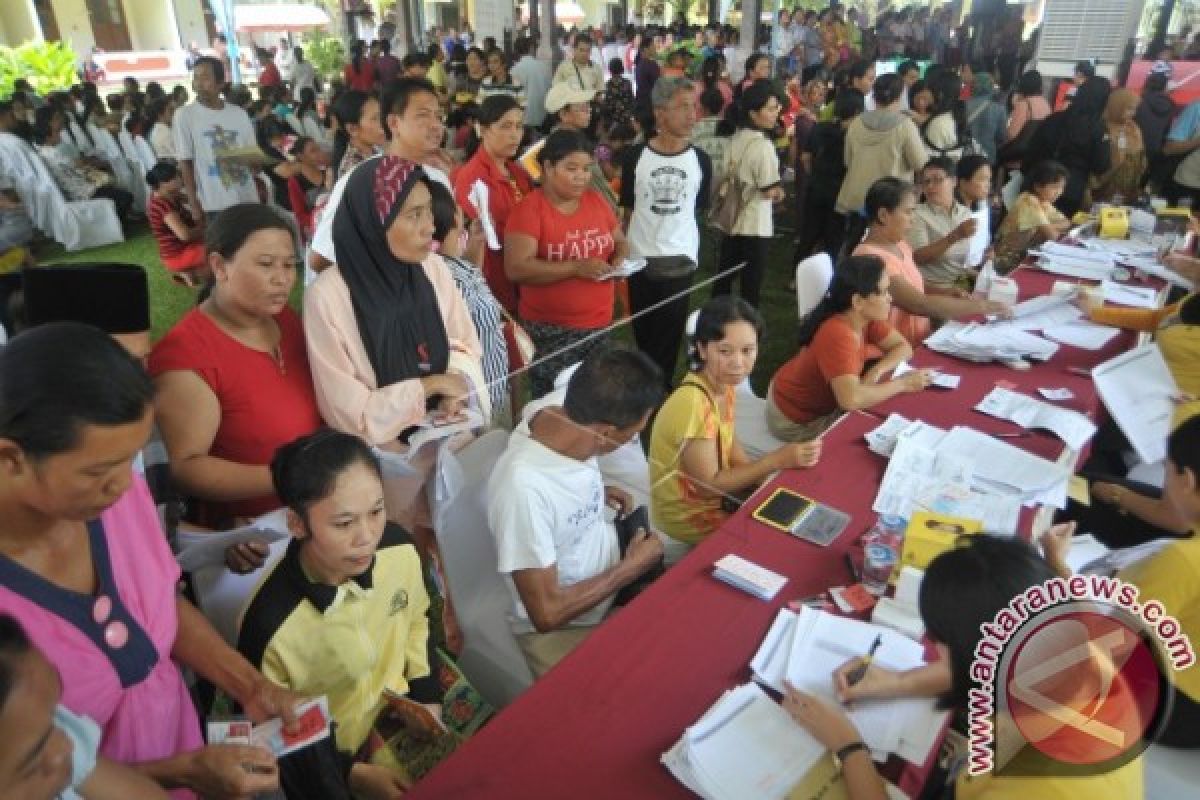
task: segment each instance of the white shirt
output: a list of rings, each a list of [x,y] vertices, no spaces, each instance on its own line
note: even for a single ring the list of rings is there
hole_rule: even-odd
[[[340,177],[331,192],[324,210],[317,223],[311,244],[311,249],[329,261],[336,263],[336,251],[333,238],[333,224],[337,209],[341,201],[347,181],[353,170]],[[423,170],[432,179],[446,186],[453,194],[453,189],[445,172],[435,167],[422,165]],[[357,166],[361,166],[380,156],[373,156]]]
[[[316,75],[315,70],[311,63],[307,61],[295,63],[292,70],[293,96],[298,102],[300,99],[301,90],[305,88],[312,88],[315,92],[316,84]]]
[[[176,155],[182,161],[192,161],[200,204],[206,213],[219,212],[239,203],[259,201],[252,171],[247,167],[230,163],[217,163],[216,154],[223,150],[258,146],[253,127],[248,114],[238,106],[225,102],[220,110],[211,109],[197,102],[192,102],[176,111],[173,122]]]
[[[173,130],[171,126],[160,122],[155,124],[150,134],[150,143],[158,159],[176,158]]]
[[[493,471],[487,489],[489,527],[497,544],[498,570],[505,575],[513,595],[512,625],[515,633],[531,633],[534,629],[510,575],[520,569],[538,569],[556,565],[559,587],[570,586],[600,574],[620,561],[619,545],[614,525],[606,521],[603,479],[594,459],[581,461],[559,454],[529,436],[515,433]],[[611,604],[611,597],[567,623],[571,626],[599,625]]]
[[[627,236],[632,257],[645,257],[687,255],[694,263],[699,264],[700,233],[696,217],[697,208],[705,206],[711,178],[711,166],[707,154],[693,146],[676,155],[660,154],[648,143],[633,149],[622,172],[621,207],[632,209]]]

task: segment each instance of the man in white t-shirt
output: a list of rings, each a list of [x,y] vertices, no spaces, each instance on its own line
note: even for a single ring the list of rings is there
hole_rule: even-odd
[[[294,63],[292,69],[292,87],[294,100],[299,101],[302,90],[306,88],[317,90],[317,78],[315,70],[312,64],[304,59],[304,50],[297,46],[294,50]]]
[[[487,490],[489,528],[497,543],[498,571],[507,576],[514,602],[511,625],[532,672],[539,677],[561,660],[602,622],[617,592],[660,564],[663,545],[650,531],[640,530],[633,536],[622,556],[616,530],[604,513],[610,505],[628,514],[632,500],[624,490],[604,485],[595,457],[614,451],[640,433],[663,398],[661,376],[647,356],[626,348],[594,350],[570,378],[563,405],[544,408],[530,419],[528,436],[516,431],[492,473]]]
[[[447,176],[453,165],[441,149],[445,131],[441,105],[435,89],[429,81],[421,78],[402,77],[393,81],[382,95],[381,108],[388,140],[386,153],[419,162],[427,175],[454,191]],[[319,271],[336,262],[336,251],[333,236],[333,222],[351,171],[339,177],[317,222],[311,246],[310,265],[313,269]]]
[[[700,231],[696,215],[707,207],[712,168],[708,155],[689,141],[696,122],[694,86],[686,78],[667,77],[657,80],[650,95],[657,132],[647,143],[630,148],[623,167],[620,204],[623,210],[631,258],[646,258],[649,266],[630,277],[628,283],[634,331],[638,347],[656,362],[668,387],[672,380],[688,312],[688,294],[699,259]]]
[[[193,90],[196,94],[196,101],[176,110],[172,125],[176,153],[180,163],[186,196],[195,221],[203,227],[207,215],[214,215],[236,204],[260,201],[252,167],[235,157],[218,157],[224,151],[258,147],[253,126],[247,113],[239,107],[223,100],[219,92],[225,81],[224,65],[218,59],[205,55],[197,60],[193,69]]]

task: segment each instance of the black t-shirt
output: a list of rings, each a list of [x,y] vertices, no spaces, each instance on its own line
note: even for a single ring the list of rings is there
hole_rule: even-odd
[[[847,170],[844,159],[845,131],[840,122],[834,121],[819,122],[809,136],[805,151],[812,155],[812,169],[808,184],[808,201],[831,205],[835,203]]]

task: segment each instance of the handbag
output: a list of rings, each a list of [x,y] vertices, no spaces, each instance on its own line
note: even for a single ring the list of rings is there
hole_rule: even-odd
[[[504,318],[503,333],[507,347],[510,373],[525,369],[533,362],[536,352],[536,348],[532,339],[519,323],[506,310],[501,307],[501,312]]]
[[[735,158],[731,149],[727,156],[722,177],[714,189],[708,220],[710,226],[720,232],[728,235],[732,233],[744,206],[745,183],[738,178],[736,166],[739,160]],[[742,153],[743,157],[748,145],[744,145]]]

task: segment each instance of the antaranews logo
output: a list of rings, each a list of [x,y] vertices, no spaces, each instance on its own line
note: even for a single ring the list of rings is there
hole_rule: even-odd
[[[968,716],[968,770],[971,775],[1077,775],[1107,772],[1135,759],[1148,746],[1165,720],[1174,697],[1170,671],[1189,668],[1197,662],[1193,648],[1177,620],[1167,614],[1159,601],[1139,602],[1138,588],[1112,576],[1075,575],[1052,579],[1025,591],[982,626],[971,669]]]

